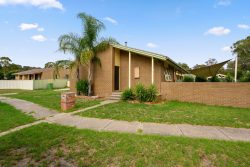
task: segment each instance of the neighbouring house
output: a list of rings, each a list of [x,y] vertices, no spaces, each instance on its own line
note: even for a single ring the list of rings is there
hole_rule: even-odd
[[[25,71],[23,71],[13,74],[14,76],[15,74],[15,80],[41,80],[54,79],[53,75],[53,71],[55,71],[51,68],[45,68],[41,69],[33,69]],[[59,74],[60,75],[57,75],[55,79],[69,79],[70,71],[69,69],[60,69]]]
[[[117,44],[111,44],[109,48],[105,51],[100,53],[97,55],[101,61],[101,65],[95,65],[93,79],[93,94],[102,97],[106,97],[110,96],[113,92],[118,91],[122,91],[127,88],[133,88],[137,83],[141,83],[147,86],[151,84],[155,84],[160,93],[161,82],[175,82],[182,79],[183,74],[188,73],[188,72],[171,59],[169,57],[159,54],[141,50]],[[88,71],[87,67],[80,67],[80,79],[87,79],[88,75]],[[76,75],[74,71],[70,81],[71,83],[71,91],[76,91]]]

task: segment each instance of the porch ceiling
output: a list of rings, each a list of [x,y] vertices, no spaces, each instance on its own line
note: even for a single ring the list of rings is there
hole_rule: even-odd
[[[174,61],[168,57],[164,55],[151,52],[138,49],[129,47],[123,45],[117,44],[111,44],[112,47],[122,50],[138,54],[144,56],[148,57],[152,57],[156,59],[164,61],[168,61],[169,62],[179,70],[184,73],[190,73],[181,67]]]

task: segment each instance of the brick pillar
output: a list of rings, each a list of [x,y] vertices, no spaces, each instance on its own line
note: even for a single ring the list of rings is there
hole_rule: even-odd
[[[76,94],[73,92],[64,92],[66,93],[62,93],[61,96],[61,108],[64,112],[65,111],[74,107],[75,105],[76,98]]]

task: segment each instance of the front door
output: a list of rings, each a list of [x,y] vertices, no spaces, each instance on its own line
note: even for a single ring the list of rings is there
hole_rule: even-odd
[[[119,90],[119,86],[120,82],[119,80],[120,78],[119,73],[120,75],[120,67],[119,66],[115,66],[114,82],[114,90]]]

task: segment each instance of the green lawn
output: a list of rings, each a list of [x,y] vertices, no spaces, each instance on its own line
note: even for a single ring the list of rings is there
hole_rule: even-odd
[[[5,103],[0,102],[0,132],[2,132],[15,127],[26,124],[30,123],[36,121],[34,120],[36,119],[31,116],[25,114],[11,106]]]
[[[23,166],[60,166],[59,162],[69,165],[82,166],[164,166],[241,166],[250,166],[250,143],[200,139],[196,139],[180,137],[170,137],[129,134],[125,134],[106,132],[101,132],[86,130],[81,130],[73,128],[45,123],[27,128],[0,138],[0,166],[14,166],[18,165]]]
[[[142,104],[134,104],[123,102],[116,103],[104,106],[87,111],[80,113],[81,116],[87,117],[106,118],[118,120],[134,121],[163,123],[178,124],[186,123],[187,124],[201,125],[220,126],[234,127],[239,128],[239,127],[250,128],[250,109],[234,108],[230,107],[210,106],[201,104],[177,102],[173,101],[174,102],[168,102],[161,104],[150,105]]]
[[[9,90],[11,89],[8,90],[4,89],[0,89],[0,94],[11,93],[15,93],[24,92],[27,90],[17,90],[13,89]]]
[[[59,111],[61,111],[60,103],[61,93],[60,91],[46,90],[35,90],[31,91],[20,91],[18,94],[12,95],[7,96],[10,97],[26,100],[40,105],[44,107],[45,107]],[[100,100],[94,100],[78,99],[76,105],[73,109],[69,110],[70,111],[78,110],[79,109],[89,107],[100,103]]]

